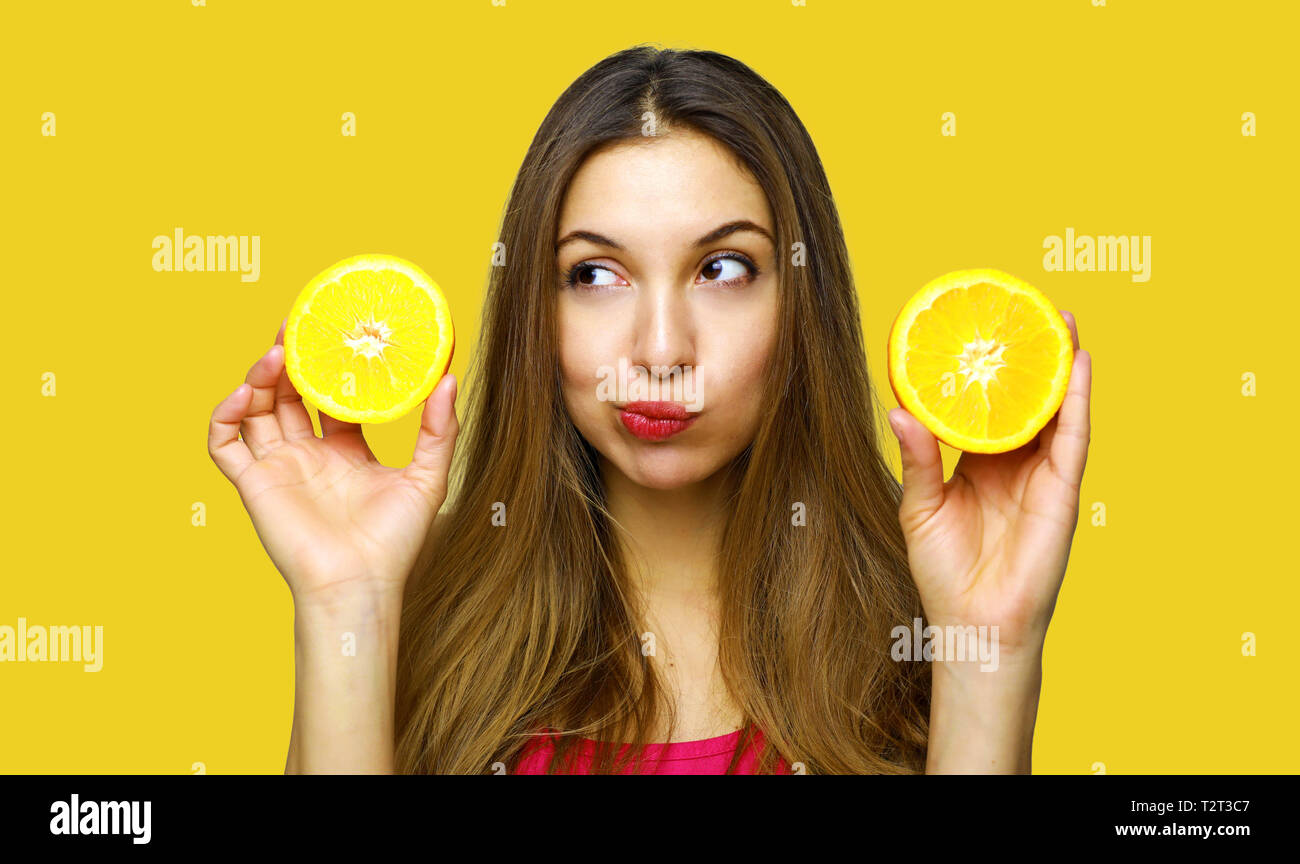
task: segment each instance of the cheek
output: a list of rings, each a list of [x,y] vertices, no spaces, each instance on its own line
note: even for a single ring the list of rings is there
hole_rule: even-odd
[[[603,328],[575,304],[567,304],[561,301],[557,310],[558,316],[557,328],[559,348],[559,359],[565,400],[571,415],[576,423],[594,411],[593,403],[600,377],[601,366],[610,362],[607,358],[612,350],[607,333],[608,328]]]
[[[765,373],[775,348],[777,325],[775,301],[729,310],[729,314],[716,316],[712,329],[709,356],[702,359],[702,368],[714,371],[706,379],[708,390],[703,393],[706,408],[710,401],[716,406],[725,405],[728,416],[735,418],[737,434],[748,434],[756,424],[761,413],[762,387]]]

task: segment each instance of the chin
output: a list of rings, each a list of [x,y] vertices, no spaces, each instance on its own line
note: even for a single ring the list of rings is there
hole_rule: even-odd
[[[610,462],[632,482],[649,489],[670,490],[685,487],[702,481],[713,475],[722,465],[691,452],[690,448],[668,444],[645,444],[639,442],[631,445],[631,450],[624,448]]]

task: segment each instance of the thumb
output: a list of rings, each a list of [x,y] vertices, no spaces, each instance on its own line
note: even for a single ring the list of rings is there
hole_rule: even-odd
[[[895,408],[888,413],[890,427],[899,441],[902,470],[903,493],[900,508],[900,521],[905,531],[921,524],[938,510],[944,500],[943,467],[938,443],[933,435],[904,408]]]
[[[457,382],[454,375],[449,373],[444,375],[425,402],[421,418],[421,425],[411,463],[404,469],[404,473],[441,506],[447,494],[447,480],[459,426],[455,410],[455,400],[457,393]]]

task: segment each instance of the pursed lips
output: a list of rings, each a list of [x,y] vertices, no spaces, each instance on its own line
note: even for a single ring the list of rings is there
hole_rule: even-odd
[[[688,411],[684,405],[674,402],[657,402],[637,401],[618,406],[622,423],[629,432],[642,440],[661,441],[680,433],[693,424],[699,415]]]

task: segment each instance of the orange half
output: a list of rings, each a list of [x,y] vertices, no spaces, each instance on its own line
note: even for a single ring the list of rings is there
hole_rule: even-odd
[[[287,318],[284,340],[286,370],[298,393],[328,415],[348,422],[376,424],[398,419],[426,398],[449,367],[454,350],[455,336],[449,306],[439,286],[413,263],[390,255],[369,254],[349,258],[331,266],[313,278],[298,296]]]
[[[1009,451],[1030,442],[1060,408],[1067,389],[1074,355],[1071,335],[1062,315],[1041,292],[1022,280],[997,270],[979,269],[950,273],[932,280],[903,306],[889,335],[888,364],[890,383],[898,402],[944,443],[967,452],[994,453]]]

